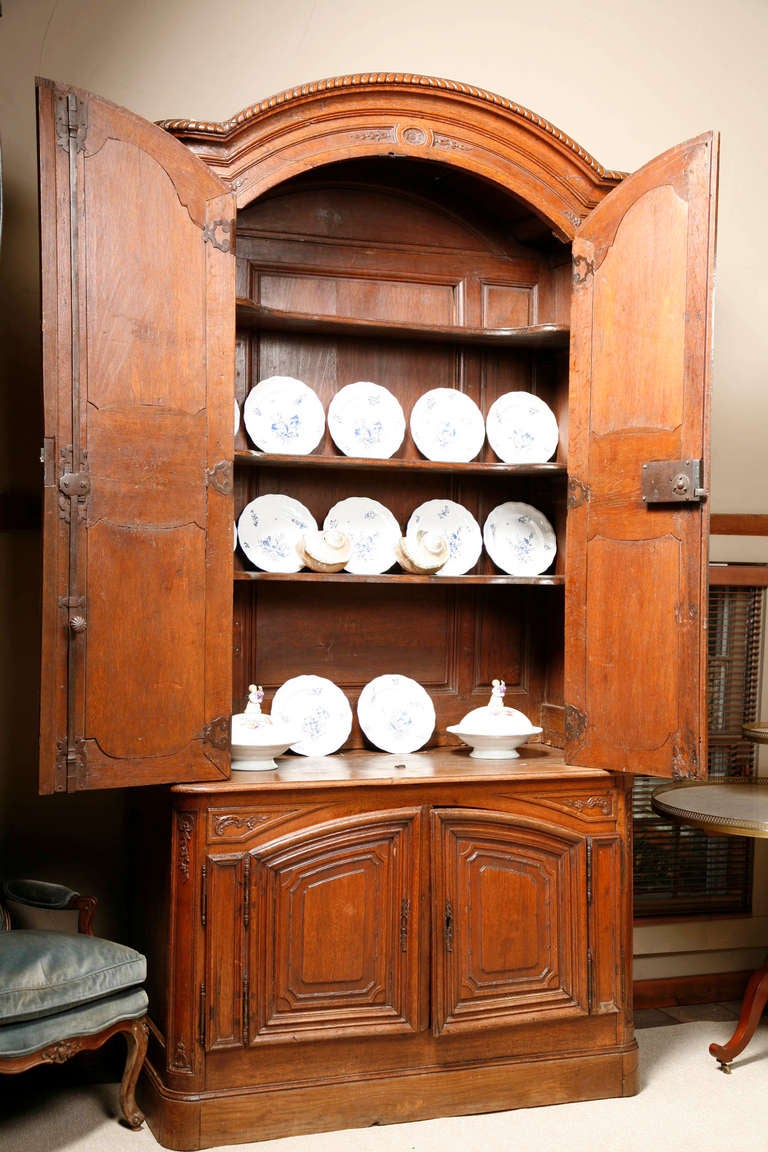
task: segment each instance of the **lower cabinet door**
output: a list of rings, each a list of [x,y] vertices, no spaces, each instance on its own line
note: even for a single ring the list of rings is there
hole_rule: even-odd
[[[333,1038],[375,1033],[411,1033],[419,1029],[422,903],[422,816],[419,807],[343,818],[272,842],[249,852],[250,911],[247,932],[248,1042]]]
[[[434,809],[431,814],[433,890],[433,1031],[437,1034],[459,1029],[499,1025],[535,1016],[538,1021],[586,1014],[588,1009],[587,874],[585,838],[563,829],[501,813],[463,809]]]

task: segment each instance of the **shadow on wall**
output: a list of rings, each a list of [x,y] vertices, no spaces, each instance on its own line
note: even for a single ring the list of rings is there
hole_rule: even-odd
[[[95,924],[96,934],[127,941],[129,889],[125,863],[127,852],[125,824],[126,796],[121,790],[40,797],[37,792],[37,734],[40,680],[40,535],[36,530],[0,532],[0,793],[0,873],[61,882],[100,900]]]

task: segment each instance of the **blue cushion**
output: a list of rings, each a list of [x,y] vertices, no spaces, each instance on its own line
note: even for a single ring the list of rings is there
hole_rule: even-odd
[[[142,954],[127,946],[84,934],[18,929],[0,933],[0,1025],[41,1017],[109,996],[117,991],[140,985],[146,977],[146,961]]]
[[[25,1056],[51,1044],[59,1044],[75,1037],[94,1035],[113,1024],[125,1019],[138,1019],[146,1014],[148,1002],[147,994],[143,988],[134,987],[124,992],[49,1016],[0,1026],[0,1058]]]

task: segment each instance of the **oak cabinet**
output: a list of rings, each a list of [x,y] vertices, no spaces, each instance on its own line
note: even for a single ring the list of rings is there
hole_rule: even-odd
[[[149,959],[153,1038],[145,1083],[149,1121],[164,1144],[186,1148],[344,1126],[634,1092],[635,1050],[631,1027],[631,893],[626,795],[633,772],[681,777],[705,772],[705,710],[708,385],[718,139],[710,133],[674,148],[631,175],[608,171],[540,116],[487,92],[430,78],[380,74],[314,84],[263,102],[223,124],[171,120],[155,126],[90,94],[42,80],[38,90],[45,388],[41,792],[136,786],[141,827],[161,829],[141,842],[136,878],[158,915],[136,930]],[[460,502],[479,522],[507,499],[533,503],[554,525],[557,556],[544,574],[521,578],[502,573],[485,550],[461,577],[259,572],[233,546],[233,524],[250,499],[271,492],[298,498],[319,522],[340,498],[378,498],[404,528],[415,507],[432,498]],[[426,390],[446,387],[469,395],[484,415],[505,392],[534,392],[556,413],[560,442],[547,463],[503,464],[486,443],[469,463],[424,460],[409,430],[391,459],[345,457],[326,430],[314,452],[300,456],[259,452],[232,418],[256,383],[270,375],[295,376],[312,386],[326,410],[344,384],[369,379],[392,390],[407,417]],[[286,679],[306,672],[331,678],[354,704],[368,680],[397,671],[426,686],[438,719],[427,748],[398,760],[372,749],[356,719],[341,751],[329,758],[286,757],[275,774],[231,773],[228,726],[255,680],[271,695]],[[494,676],[543,734],[516,762],[472,761],[446,730],[481,703]]]
[[[168,1147],[204,1147],[208,1144],[456,1113],[635,1092],[636,1055],[631,1019],[627,810],[627,791],[601,770],[569,770],[542,749],[514,772],[493,766],[478,774],[429,751],[409,757],[407,767],[365,752],[346,757],[346,777],[325,760],[326,784],[296,767],[267,782],[247,772],[225,790],[214,784],[179,785],[139,805],[161,834],[142,853],[141,881],[162,913],[136,929],[151,956],[149,983],[154,1015],[144,1102],[156,1137]],[[170,840],[170,865],[161,866]]]

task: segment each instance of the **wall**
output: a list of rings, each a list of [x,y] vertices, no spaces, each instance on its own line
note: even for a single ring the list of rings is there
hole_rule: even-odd
[[[0,269],[0,490],[30,490],[39,485],[40,393],[34,75],[75,83],[153,120],[169,117],[223,119],[280,90],[328,76],[369,71],[402,71],[443,76],[497,92],[545,116],[609,168],[632,170],[673,144],[713,127],[722,133],[716,344],[713,399],[712,508],[719,512],[764,512],[768,465],[762,442],[768,421],[768,390],[762,386],[768,348],[766,265],[768,238],[761,222],[768,163],[763,116],[768,100],[768,6],[764,0],[690,0],[598,0],[524,5],[514,0],[486,0],[480,7],[451,0],[357,0],[296,0],[281,6],[262,0],[162,0],[4,0],[0,22],[0,129],[3,153],[5,217]],[[2,533],[0,554],[0,864],[62,877],[103,897],[102,931],[120,923],[123,898],[123,796],[111,795],[38,798],[35,793],[35,735],[38,682],[38,541],[33,531],[22,528]],[[750,954],[728,955],[729,936],[674,939],[644,930],[636,939],[641,975],[659,975],[658,964],[702,964],[690,949],[711,951],[716,968],[739,967]],[[756,541],[750,558],[763,559],[764,543]],[[745,924],[745,946],[758,930]],[[658,959],[642,971],[646,951]],[[725,543],[737,559],[740,542]]]

